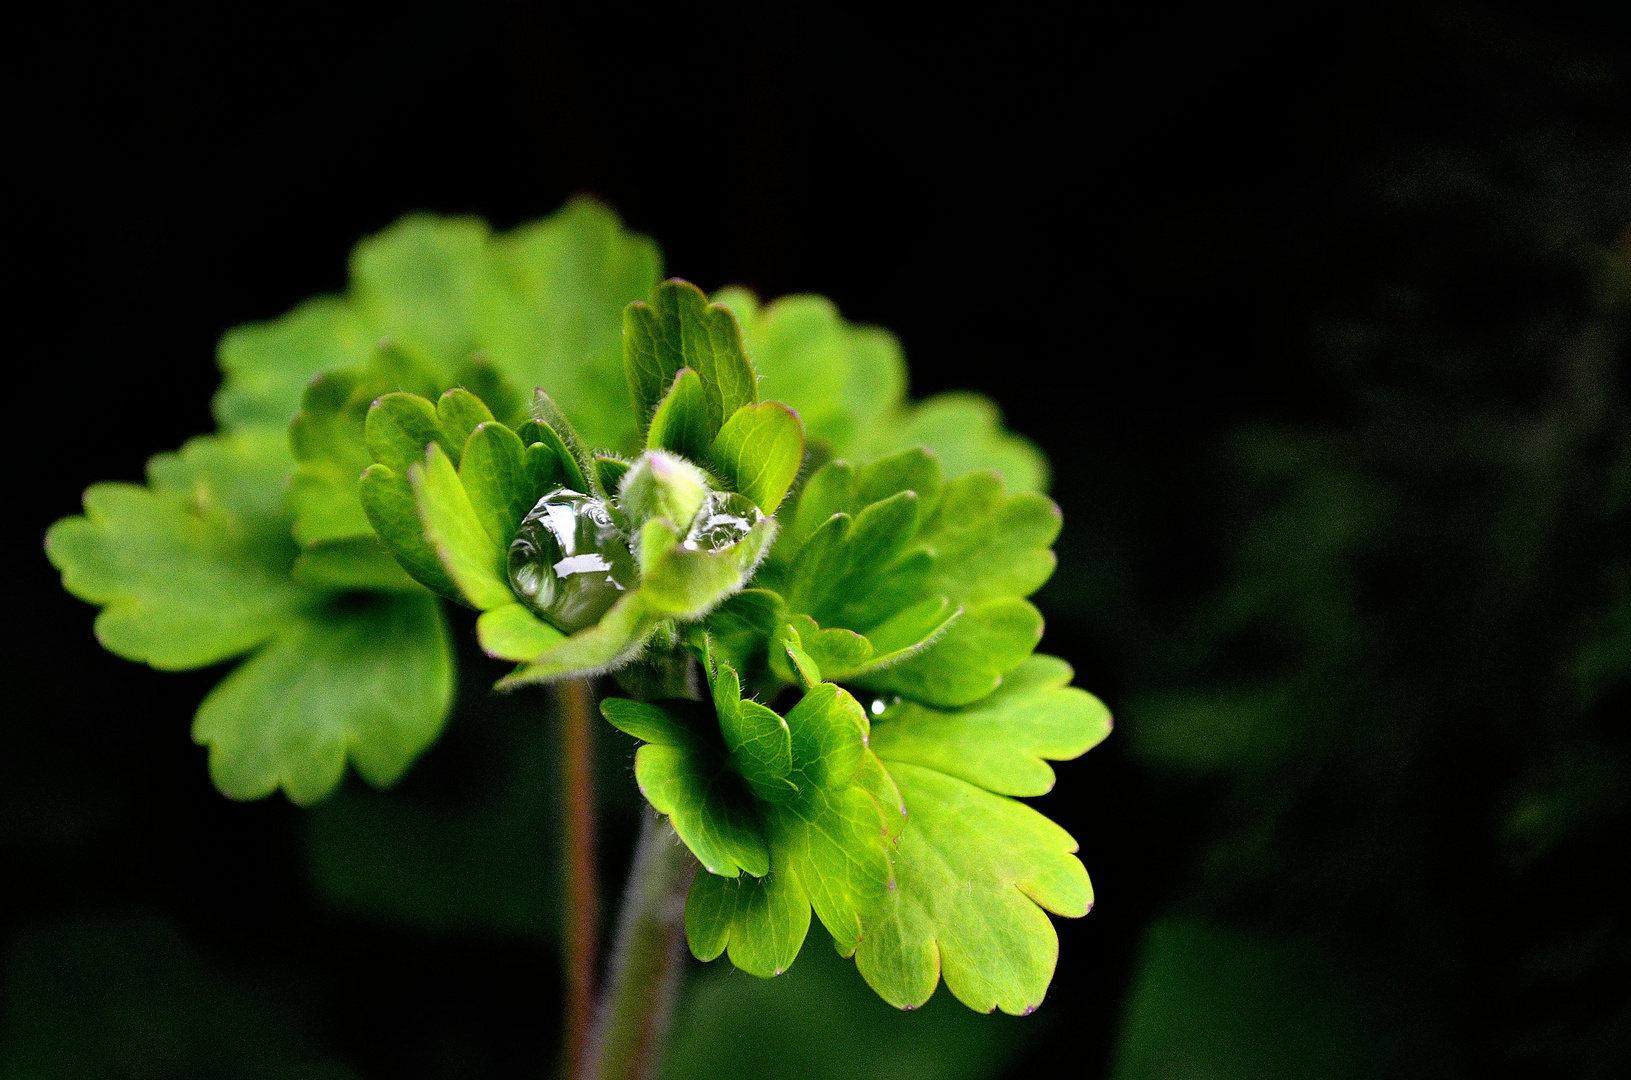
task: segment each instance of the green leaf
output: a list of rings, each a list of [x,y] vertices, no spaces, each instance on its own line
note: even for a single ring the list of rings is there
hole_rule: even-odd
[[[423,524],[411,483],[406,473],[398,473],[383,464],[374,464],[365,471],[359,483],[359,497],[377,536],[406,573],[438,595],[451,600],[462,600],[462,595],[444,567],[433,545],[425,538]]]
[[[358,244],[351,257],[352,303],[385,335],[422,348],[445,383],[451,383],[460,363],[480,348],[479,324],[483,305],[496,288],[487,247],[488,230],[484,222],[471,218],[443,218],[414,213]]]
[[[921,553],[908,553],[918,526],[920,507],[917,493],[905,490],[867,507],[852,518],[847,514],[834,515],[812,535],[795,560],[786,596],[791,609],[810,615],[824,627],[844,627],[864,631],[921,596],[930,561]]]
[[[1033,492],[1006,493],[1001,478],[992,472],[974,472],[947,485],[938,510],[926,521],[918,540],[933,553],[934,563],[926,587],[962,603],[978,603],[1000,597],[1022,597],[1030,595],[1050,577],[1057,561],[1051,549],[1063,522],[1058,508],[1049,498]]]
[[[653,289],[649,303],[633,302],[624,311],[624,360],[630,395],[643,432],[648,429],[657,406],[683,367],[693,369],[700,378],[707,416],[709,441],[739,408],[759,401],[756,375],[742,347],[740,332],[728,308],[710,304],[700,290],[686,282],[671,278]]]
[[[792,739],[787,721],[771,709],[755,701],[742,699],[740,682],[736,671],[723,661],[714,662],[709,654],[711,694],[725,750],[757,798],[772,802],[785,802],[796,796],[798,789],[789,778],[792,768]]]
[[[570,677],[588,677],[617,669],[635,658],[642,647],[667,617],[663,612],[653,612],[643,588],[624,594],[594,625],[575,632],[499,682],[497,689],[508,690],[534,683],[547,683]]]
[[[456,385],[467,390],[478,398],[497,420],[513,428],[527,419],[528,398],[496,368],[484,354],[478,353],[461,366]]]
[[[518,435],[527,448],[530,469],[541,475],[545,468],[553,468],[556,483],[578,492],[588,494],[590,487],[581,467],[563,438],[549,425],[529,418],[518,428]],[[532,464],[535,456],[540,464]]]
[[[288,502],[293,516],[292,533],[297,543],[305,547],[332,542],[371,537],[373,530],[360,501],[359,482],[360,474],[367,466],[366,461],[354,471],[330,461],[298,462],[289,478]]]
[[[646,742],[636,754],[635,773],[641,791],[656,810],[668,816],[675,830],[709,873],[733,878],[743,871],[761,877],[769,870],[769,855],[749,793],[736,773],[732,772],[716,740],[698,736],[707,726],[707,720],[695,714],[707,708],[695,702],[671,701],[648,705],[616,698],[602,702],[602,713],[613,725]]]
[[[230,798],[258,799],[281,787],[293,802],[304,805],[325,797],[340,782],[348,756],[365,780],[380,786],[392,784],[439,734],[452,698],[451,646],[436,602],[428,596],[399,595],[337,602],[284,628],[277,638],[217,685],[200,707],[193,726],[194,741],[209,747],[210,771],[217,787]]]
[[[656,810],[668,816],[679,834],[708,873],[734,876],[742,871],[759,877],[769,871],[769,855],[748,795],[739,776],[725,769],[723,762],[712,763],[696,753],[672,747],[648,744],[635,753],[635,776],[641,792]]]
[[[751,681],[755,667],[762,667],[766,658],[766,642],[783,622],[784,603],[778,594],[765,589],[749,588],[728,598],[706,618],[705,624],[714,654],[728,663],[747,680]]]
[[[427,445],[436,444],[445,454],[447,447],[435,406],[423,397],[399,391],[381,396],[368,410],[365,432],[368,449],[375,462],[365,470],[359,484],[359,499],[376,535],[408,574],[444,598],[462,600],[462,594],[424,533],[424,525],[409,476],[409,469],[423,461]]]
[[[365,421],[373,400],[391,392],[435,394],[435,379],[398,347],[379,350],[365,366],[326,372],[313,379],[303,396],[301,410],[289,427],[290,446],[299,462],[290,480],[289,504],[294,516],[293,532],[303,546],[371,537],[373,529],[360,500],[359,477],[372,461],[366,441]]]
[[[573,489],[605,498],[607,493],[599,485],[599,475],[594,455],[580,437],[552,397],[543,388],[535,389],[531,410],[532,416],[537,425],[535,429],[545,443],[557,447],[557,452],[564,450],[564,459],[576,466],[576,479],[584,485]],[[555,436],[553,442],[544,435],[545,431]]]
[[[446,438],[434,404],[422,396],[405,392],[395,392],[379,397],[368,410],[365,429],[366,446],[373,462],[385,465],[398,475],[405,475],[408,466],[422,460],[428,445],[436,442],[450,458],[458,458],[464,443],[454,448]]]
[[[785,718],[792,737],[793,768],[789,778],[799,791],[791,801],[765,805],[774,871],[797,877],[818,916],[842,951],[851,951],[861,938],[863,918],[881,901],[893,881],[887,849],[887,828],[880,805],[858,781],[865,760],[868,725],[864,711],[851,695],[830,683],[813,687]]]
[[[810,478],[799,498],[788,533],[792,547],[802,546],[814,532],[836,514],[856,515],[867,507],[909,490],[915,494],[925,520],[939,508],[943,485],[938,458],[921,448],[912,448],[857,468],[848,462],[840,460],[827,463]]]
[[[999,412],[988,399],[973,393],[943,394],[914,405],[906,400],[906,365],[898,341],[888,331],[846,322],[828,299],[817,296],[788,296],[761,307],[749,292],[732,287],[714,298],[738,314],[744,345],[759,376],[761,397],[787,403],[801,415],[809,439],[824,446],[824,456],[864,462],[912,447],[927,447],[937,455],[948,478],[983,469],[999,472],[1012,490],[1042,491],[1048,483],[1047,461],[1032,443],[1003,429]]]
[[[492,413],[477,397],[461,387],[454,387],[441,394],[436,407],[437,420],[443,436],[442,441],[455,466],[461,465],[464,446],[478,426],[493,421]]]
[[[1012,671],[997,691],[960,710],[942,711],[907,702],[889,709],[873,724],[871,746],[879,756],[893,763],[902,762],[928,767],[1002,795],[1037,796],[1052,790],[1055,777],[1046,760],[1073,760],[1103,740],[1111,730],[1110,713],[1096,697],[1069,685],[1073,672],[1068,664],[1053,656],[1033,655]]]
[[[217,348],[218,364],[226,377],[213,402],[213,413],[224,430],[266,423],[282,428],[298,410],[309,380],[320,373],[364,364],[376,347],[381,332],[339,297],[321,297],[307,301],[277,320],[235,327],[223,336]]]
[[[295,582],[318,589],[420,592],[424,587],[408,576],[376,536],[370,535],[318,543],[304,550],[296,560],[291,572]]]
[[[916,1007],[930,996],[942,972],[953,993],[973,1009],[1023,1013],[1039,1004],[1052,976],[1058,941],[1043,909],[1074,918],[1087,913],[1093,893],[1069,835],[1035,811],[1002,795],[1038,795],[1052,788],[1054,776],[1046,761],[1077,757],[1107,736],[1111,720],[1100,701],[1069,686],[1071,667],[1056,658],[1036,655],[1017,667],[1001,689],[966,709],[939,712],[906,702],[888,708],[872,727],[870,746],[896,783],[908,817],[894,858],[898,886],[868,925],[856,959],[861,972],[885,1000],[900,1007]]]
[[[531,611],[516,601],[484,612],[477,619],[477,641],[485,652],[496,659],[522,663],[532,661],[562,641],[565,636],[561,631],[537,618]]]
[[[718,550],[694,549],[683,546],[680,534],[663,519],[648,520],[638,536],[638,554],[643,577],[639,592],[648,610],[661,615],[692,619],[701,618],[728,596],[741,589],[775,537],[775,520],[765,517],[734,545]]]
[[[646,298],[662,277],[662,257],[651,238],[624,230],[615,212],[591,199],[580,196],[549,217],[494,237],[489,246],[510,300],[490,308],[481,343],[492,365],[521,387],[547,387],[591,445],[633,451],[636,447],[636,418],[628,407],[623,360],[623,309],[629,302]]]
[[[855,680],[905,661],[931,647],[962,613],[943,597],[930,597],[901,611],[864,636],[843,628],[823,629],[806,615],[793,616],[781,632],[792,639],[780,647],[773,640],[771,667],[788,682]],[[794,648],[802,661],[793,658],[793,669],[783,670],[775,654],[778,648]],[[799,667],[821,672],[820,677],[813,680],[798,674]]]
[[[896,693],[921,703],[944,708],[959,707],[981,699],[1002,684],[1004,675],[1027,657],[1041,640],[1043,618],[1033,605],[1018,598],[1004,598],[969,607],[930,648],[893,666],[856,678],[858,684],[873,690]]]
[[[668,450],[694,462],[705,461],[717,429],[710,424],[702,381],[696,372],[687,367],[679,370],[667,392],[657,406],[651,421],[646,443],[648,448]]]
[[[427,541],[433,544],[442,564],[467,602],[483,612],[516,602],[509,586],[505,566],[506,552],[485,529],[454,466],[439,444],[431,443],[423,464],[410,465],[409,473]]]
[[[781,628],[781,636],[771,648],[779,646],[786,659],[787,678],[807,690],[822,681],[822,667],[817,659],[806,651],[798,630],[791,622]],[[849,630],[832,631],[839,639],[846,635],[860,636]],[[770,662],[773,669],[781,670],[780,656]],[[830,649],[821,649],[825,657],[832,659]],[[802,620],[812,626],[816,625],[805,614]],[[861,638],[864,648],[871,654],[871,646],[864,646],[865,638]]]
[[[767,402],[761,405],[743,407],[733,414],[718,433],[705,459],[723,475],[729,488],[751,498],[766,515],[774,513],[797,475],[803,458],[804,439],[802,426],[796,414],[780,402]]]
[[[681,748],[706,745],[708,722],[695,702],[672,700],[656,703],[642,702],[619,698],[605,698],[600,706],[603,716],[618,729],[643,742]]]
[[[497,421],[486,421],[477,426],[466,442],[458,471],[459,479],[484,530],[496,545],[506,551],[521,523],[544,493],[537,481],[538,477],[529,472],[525,448],[514,432]]]
[[[970,1009],[1021,1014],[1034,1010],[1043,999],[1057,960],[1057,936],[1045,911],[1078,918],[1092,906],[1092,890],[1086,872],[1074,855],[1078,845],[1065,831],[1029,807],[931,769],[909,763],[886,761],[910,812],[895,855],[896,886],[882,902],[856,952],[857,968],[883,999],[900,1008],[916,1008],[926,1001],[943,975],[951,992]]]
[[[784,297],[761,308],[750,292],[728,288],[714,298],[736,312],[747,352],[759,377],[761,398],[785,402],[800,413],[810,440],[822,443],[833,457],[849,454],[857,438],[891,417],[906,392],[906,365],[896,338],[885,330],[845,322],[832,302],[823,297],[806,295]]]
[[[155,456],[148,464],[149,486],[116,483],[94,484],[84,495],[85,516],[61,519],[46,533],[46,552],[71,594],[104,608],[95,621],[98,640],[116,655],[171,670],[201,667],[244,653],[297,622],[314,601],[314,594],[289,578],[297,552],[282,505],[282,485],[290,460],[282,431],[248,427],[237,434],[194,438],[178,453]]]
[[[781,973],[797,955],[812,907],[844,952],[851,952],[860,938],[863,915],[873,909],[892,884],[888,853],[889,826],[869,780],[866,715],[852,696],[830,684],[813,685],[784,720],[757,703],[738,699],[736,674],[726,663],[712,662],[709,676],[729,764],[758,797],[757,810],[769,840],[770,871],[761,888],[744,883],[730,890],[709,882],[693,885],[687,919],[693,953],[708,960],[728,948],[733,962],[762,977]]]
[[[978,394],[959,392],[939,395],[901,410],[886,423],[876,425],[857,440],[850,452],[862,460],[890,453],[902,448],[925,446],[937,453],[946,477],[958,477],[974,471],[993,471],[1002,477],[1009,488],[1021,491],[1045,491],[1049,478],[1047,459],[1032,442],[1004,430],[1000,412],[990,400]]]
[[[811,922],[811,903],[795,875],[775,873],[756,878],[745,874],[731,879],[706,872],[694,876],[685,907],[685,928],[690,949],[698,959],[709,962],[728,950],[733,966],[764,979],[783,974],[800,953]]]

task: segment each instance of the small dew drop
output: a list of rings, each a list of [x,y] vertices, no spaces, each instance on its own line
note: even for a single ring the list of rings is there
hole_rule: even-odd
[[[885,711],[886,705],[882,698],[876,698],[871,702],[870,709],[871,713],[875,716],[880,715]]]
[[[916,1006],[911,1004],[906,1004],[902,1006],[902,1011],[909,1012],[915,1010]]]
[[[719,551],[734,545],[744,538],[749,531],[763,519],[763,514],[751,500],[735,492],[714,492],[705,499],[684,542],[684,546],[691,550]]]
[[[517,597],[543,619],[569,634],[597,622],[623,592],[637,584],[637,572],[625,539],[614,524],[602,500],[563,487],[542,498],[523,521],[508,551],[508,578]]]
[[[1021,1015],[1026,1016],[1033,1014],[1036,1010],[1037,1006],[1033,1005],[1029,1005],[1024,1008]]]

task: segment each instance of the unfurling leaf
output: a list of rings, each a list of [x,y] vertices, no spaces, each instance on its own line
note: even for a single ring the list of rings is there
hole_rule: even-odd
[[[648,302],[633,302],[624,313],[624,355],[629,391],[642,431],[650,427],[660,402],[670,391],[682,369],[695,371],[700,386],[708,444],[739,408],[759,401],[756,376],[742,347],[740,332],[730,310],[709,302],[702,292],[688,282],[672,279],[655,287]]]

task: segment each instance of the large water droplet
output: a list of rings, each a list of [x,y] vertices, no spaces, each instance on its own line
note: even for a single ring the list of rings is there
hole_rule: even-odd
[[[683,546],[695,550],[718,551],[738,543],[763,518],[763,514],[749,498],[734,492],[714,492],[707,497],[695,518]]]
[[[597,622],[623,592],[637,584],[637,572],[626,541],[613,522],[603,501],[563,487],[542,498],[525,518],[508,550],[508,577],[517,597],[538,615],[562,631],[571,633]]]

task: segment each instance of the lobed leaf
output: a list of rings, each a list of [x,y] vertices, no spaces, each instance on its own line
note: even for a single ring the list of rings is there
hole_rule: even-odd
[[[797,878],[790,874],[771,873],[757,878],[746,875],[730,878],[702,872],[694,877],[687,899],[684,920],[688,943],[695,957],[708,962],[727,951],[733,966],[763,979],[778,976],[791,966],[803,947],[811,919],[811,904]]]
[[[1050,577],[1057,561],[1051,549],[1063,522],[1058,506],[1044,496],[1031,492],[1006,493],[1002,478],[992,472],[973,472],[946,485],[940,505],[923,525],[918,542],[931,552],[934,564],[925,587],[960,603],[978,603],[995,598],[1029,596]]]
[[[365,779],[378,786],[391,785],[439,734],[451,702],[453,679],[451,645],[436,601],[420,593],[332,603],[283,628],[274,641],[219,683],[201,704],[193,726],[193,740],[208,747],[211,777],[224,794],[237,799],[258,799],[281,787],[293,802],[304,805],[325,797],[339,784],[348,756]]]
[[[906,399],[906,364],[898,340],[886,330],[846,322],[828,299],[817,296],[788,296],[762,306],[748,290],[733,287],[721,291],[714,299],[736,313],[745,349],[760,377],[761,396],[786,403],[802,416],[810,439],[822,447],[822,457],[868,461],[914,447],[927,447],[936,454],[949,478],[975,471],[994,470],[1015,490],[1040,491],[1048,486],[1047,460],[1031,442],[1004,430],[998,410],[988,399],[973,393],[942,394],[915,404]]]
[[[104,608],[95,621],[98,641],[117,655],[169,670],[203,667],[247,652],[299,621],[314,602],[314,594],[290,579],[297,552],[282,505],[282,482],[290,461],[281,431],[250,427],[237,434],[194,438],[177,454],[160,455],[149,461],[149,486],[115,483],[94,484],[84,495],[85,515],[57,521],[46,534],[45,551],[71,594]]]
[[[1111,732],[1111,715],[1099,699],[1069,684],[1073,674],[1069,664],[1055,657],[1034,654],[1013,670],[997,691],[961,709],[943,711],[908,702],[889,709],[874,724],[871,745],[875,752],[892,763],[908,763],[928,767],[1002,795],[1039,796],[1052,789],[1055,775],[1046,761],[1074,759],[1102,741]]]
[[[899,1007],[917,1008],[932,994],[942,973],[957,999],[980,1011],[1029,1012],[1042,1001],[1057,958],[1057,937],[1044,910],[1071,917],[1084,915],[1092,903],[1092,889],[1070,836],[1039,813],[1003,795],[1037,795],[1051,789],[1055,777],[1045,761],[1076,758],[1109,733],[1110,717],[1098,699],[1069,687],[1071,668],[1058,658],[1035,655],[1014,669],[1002,689],[964,709],[940,712],[907,702],[890,707],[874,724],[869,744],[896,783],[908,817],[895,856],[897,887],[870,920],[855,959],[863,975],[884,999]]]
[[[961,616],[928,648],[892,666],[856,677],[857,684],[873,690],[896,694],[931,706],[950,708],[966,705],[985,697],[1002,685],[1005,674],[1029,656],[1041,639],[1043,620],[1036,608],[1025,600],[1009,597],[965,608]]]
[[[954,996],[979,1012],[1030,1013],[1042,1002],[1057,960],[1057,936],[1045,911],[1078,918],[1092,906],[1092,889],[1073,840],[1064,830],[1023,804],[923,766],[885,760],[910,812],[895,855],[896,886],[871,918],[855,954],[858,969],[880,996],[900,1008],[916,1008],[929,999],[942,974]]]
[[[695,370],[702,388],[709,443],[736,410],[759,401],[756,375],[743,349],[738,325],[728,309],[710,302],[693,284],[673,278],[656,286],[648,302],[632,302],[624,311],[624,361],[630,394],[642,431],[649,430],[657,407],[682,369]]]
[[[590,445],[632,450],[637,446],[635,415],[628,408],[623,356],[623,310],[629,302],[647,297],[662,278],[662,255],[651,238],[625,230],[615,213],[593,199],[578,196],[552,216],[493,237],[489,244],[498,277],[505,282],[504,301],[487,307],[480,344],[492,365],[514,384],[525,387],[546,386]]]
[[[319,589],[403,592],[421,592],[424,588],[406,573],[375,535],[319,542],[308,547],[298,556],[291,570],[291,576],[299,584]]]
[[[726,890],[711,882],[693,884],[687,922],[694,954],[709,960],[728,947],[734,962],[763,977],[780,973],[798,953],[812,908],[846,954],[860,940],[863,915],[875,906],[892,884],[888,852],[889,828],[879,802],[865,744],[868,726],[864,711],[849,693],[828,683],[812,686],[784,720],[758,703],[737,698],[737,673],[707,652],[716,710],[730,765],[758,798],[757,810],[769,843],[770,871],[760,886],[741,884]]]
[[[600,707],[609,722],[646,743],[636,753],[635,770],[639,788],[655,809],[669,817],[674,829],[709,873],[733,878],[744,871],[761,877],[769,870],[769,856],[751,798],[739,775],[731,771],[716,734],[709,738],[706,720],[696,715],[705,707],[693,702],[675,701],[648,704],[609,698]]]
[[[320,373],[365,364],[380,338],[379,331],[340,297],[320,297],[305,302],[277,320],[235,327],[223,336],[217,348],[217,362],[225,377],[211,407],[219,425],[228,431],[255,425],[273,425],[281,429],[299,409],[302,395],[311,379]]]
[[[506,550],[526,515],[542,496],[540,477],[530,470],[527,452],[519,437],[503,424],[488,419],[475,427],[465,443],[458,470],[459,481],[484,532],[501,551]],[[546,459],[544,455],[535,455],[532,464],[535,470]],[[559,470],[547,470],[549,479]]]

